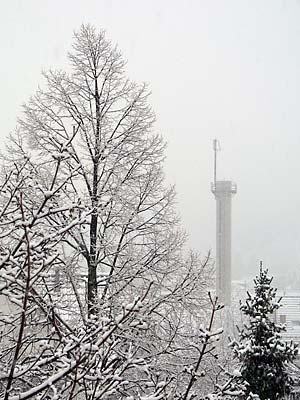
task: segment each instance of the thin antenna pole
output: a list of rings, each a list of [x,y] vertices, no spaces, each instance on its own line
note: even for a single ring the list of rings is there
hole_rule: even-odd
[[[213,142],[214,158],[214,190],[216,190],[216,183],[217,167],[217,139],[214,139]]]

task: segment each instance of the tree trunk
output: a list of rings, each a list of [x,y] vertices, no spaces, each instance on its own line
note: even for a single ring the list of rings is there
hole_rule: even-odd
[[[93,174],[92,201],[92,212],[90,230],[90,255],[88,263],[88,312],[89,316],[96,313],[97,309],[97,240],[98,218],[98,173],[100,154],[100,112],[98,83],[95,69],[95,101],[96,119],[95,142],[95,151],[93,159]]]

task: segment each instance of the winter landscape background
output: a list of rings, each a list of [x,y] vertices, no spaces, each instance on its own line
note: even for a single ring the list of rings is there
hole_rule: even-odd
[[[70,47],[74,30],[84,22],[106,30],[110,39],[118,45],[128,63],[126,69],[129,77],[139,82],[146,81],[152,92],[150,102],[157,116],[156,128],[168,142],[166,153],[165,169],[168,181],[177,185],[177,208],[182,217],[182,223],[190,235],[190,246],[204,254],[215,246],[215,201],[210,191],[212,176],[212,141],[216,136],[221,144],[219,175],[237,181],[238,193],[233,201],[233,275],[239,279],[257,272],[258,260],[263,259],[274,274],[298,275],[300,256],[299,244],[300,228],[298,208],[300,193],[298,186],[299,166],[299,112],[298,107],[300,50],[299,45],[300,4],[298,0],[234,1],[125,1],[55,1],[13,0],[2,4],[0,33],[1,55],[1,135],[2,145],[8,132],[12,130],[21,111],[20,105],[28,99],[42,81],[40,71],[50,67],[61,68],[66,66],[66,54]]]
[[[5,5],[1,29],[1,165],[0,165],[0,398],[4,400],[296,400],[300,398],[299,340],[300,341],[299,158],[298,156],[299,1],[11,1]],[[231,280],[231,196],[237,193],[232,200],[232,247],[233,281]],[[215,157],[214,177],[212,142],[214,138]]]

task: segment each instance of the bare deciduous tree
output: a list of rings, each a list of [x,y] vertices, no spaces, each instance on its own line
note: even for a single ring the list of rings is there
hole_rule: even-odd
[[[163,165],[165,145],[161,137],[153,133],[154,114],[148,104],[148,92],[145,85],[136,85],[125,78],[124,62],[120,54],[105,37],[104,32],[97,33],[91,26],[83,26],[75,36],[73,50],[69,57],[71,66],[70,73],[59,71],[44,73],[46,82],[24,107],[24,115],[11,139],[3,174],[3,190],[0,196],[2,211],[0,217],[2,262],[1,267],[1,296],[13,310],[11,319],[6,312],[2,319],[3,326],[0,380],[6,399],[24,399],[39,395],[41,399],[99,399],[111,396],[155,399],[173,397],[190,398],[191,389],[197,386],[190,371],[198,372],[205,354],[214,354],[210,342],[215,335],[212,325],[204,342],[199,324],[209,320],[209,309],[213,307],[211,325],[217,305],[205,295],[209,285],[210,263],[209,256],[202,262],[197,254],[184,254],[185,235],[180,228],[174,208],[174,187],[167,188],[164,183]]]
[[[57,200],[78,172],[62,173],[58,180],[58,170],[63,169],[66,161],[63,157],[45,158],[40,162],[24,156],[3,178],[0,193],[1,213],[0,217],[1,251],[0,271],[1,275],[0,297],[1,301],[0,328],[0,394],[6,400],[35,398],[48,399],[71,399],[76,398],[101,399],[117,391],[126,395],[127,376],[133,370],[137,369],[141,375],[149,375],[146,361],[137,356],[138,348],[132,341],[124,342],[123,337],[133,330],[137,332],[141,329],[139,316],[151,286],[145,287],[143,296],[136,296],[131,303],[124,303],[116,315],[109,317],[108,313],[90,319],[80,308],[82,293],[78,293],[70,281],[59,282],[55,278],[55,273],[65,267],[64,253],[61,244],[66,236],[70,235],[73,229],[85,224],[91,211],[83,211],[75,218],[69,219],[68,223],[55,225],[55,217],[75,205],[65,203],[65,208],[57,207]],[[76,321],[70,313],[71,300],[76,300],[83,319]],[[36,183],[36,174],[39,170],[41,177],[46,164],[53,166],[45,177],[44,186]],[[167,382],[161,385],[158,379],[152,382],[150,392],[155,395],[165,389]],[[73,289],[71,295],[63,291],[69,286]]]

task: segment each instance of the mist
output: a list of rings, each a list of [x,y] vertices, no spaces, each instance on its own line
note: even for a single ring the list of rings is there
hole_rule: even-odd
[[[138,82],[146,81],[152,93],[151,104],[157,115],[156,129],[168,142],[165,165],[167,183],[177,185],[177,208],[182,220],[182,224],[189,234],[189,246],[204,255],[211,249],[214,257],[215,247],[215,199],[210,190],[210,183],[213,179],[213,159],[212,140],[217,137],[222,148],[218,155],[218,177],[232,180],[237,183],[237,193],[232,202],[232,264],[234,278],[243,279],[256,273],[261,259],[271,273],[300,289],[300,281],[297,277],[300,263],[300,218],[299,159],[300,137],[298,131],[300,124],[299,102],[300,82],[300,1],[263,1],[226,1],[196,0],[183,2],[178,0],[154,1],[65,1],[11,0],[2,6],[1,36],[1,130],[2,148],[8,134],[12,131],[21,112],[21,104],[27,100],[43,82],[41,70],[65,68],[67,63],[66,55],[72,43],[73,31],[83,23],[91,23],[98,29],[103,28],[112,42],[116,43],[127,60],[127,75]]]

